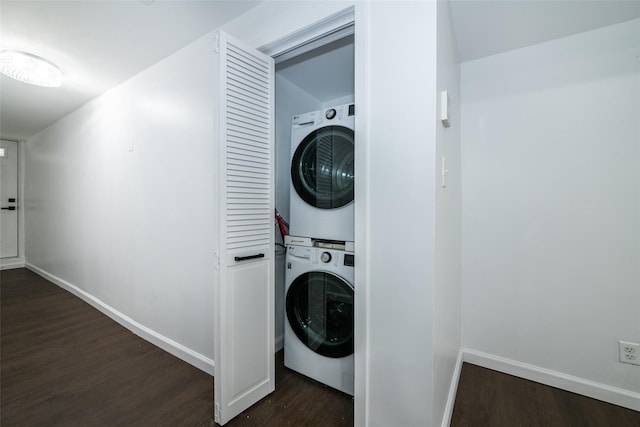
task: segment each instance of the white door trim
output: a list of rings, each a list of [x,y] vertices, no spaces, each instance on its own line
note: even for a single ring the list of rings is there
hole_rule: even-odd
[[[304,27],[297,31],[266,44],[258,48],[261,52],[274,58],[279,57],[303,46],[307,46],[318,40],[353,26],[355,19],[355,8],[352,6],[327,17],[308,26]],[[296,55],[300,53],[296,51]]]

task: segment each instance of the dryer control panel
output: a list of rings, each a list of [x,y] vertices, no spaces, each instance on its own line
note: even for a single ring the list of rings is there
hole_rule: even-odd
[[[297,115],[293,117],[292,124],[292,128],[304,127],[314,125],[329,124],[334,121],[339,121],[355,114],[355,104],[345,104],[343,105],[337,106]]]

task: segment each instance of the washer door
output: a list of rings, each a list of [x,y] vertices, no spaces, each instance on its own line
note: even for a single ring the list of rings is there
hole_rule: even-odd
[[[306,136],[298,146],[293,156],[291,166],[291,175],[293,186],[300,197],[307,203],[317,208],[326,209],[339,208],[352,202],[354,197],[354,132],[349,128],[342,126],[327,126],[317,129]]]
[[[286,311],[289,324],[296,335],[308,348],[321,355],[334,358],[344,357],[353,354],[354,349],[353,332],[354,328],[353,309],[354,292],[352,287],[344,280],[338,276],[325,272],[307,272],[297,277],[290,286],[286,298]]]

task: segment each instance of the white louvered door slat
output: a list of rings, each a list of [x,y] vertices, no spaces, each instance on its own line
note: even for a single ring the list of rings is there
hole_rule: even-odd
[[[220,175],[219,179],[220,223],[219,261],[216,288],[216,312],[214,329],[215,361],[214,418],[221,426],[275,389],[274,326],[274,239],[273,216],[274,209],[273,144],[273,90],[274,68],[272,59],[234,39],[223,32],[218,32],[215,62],[219,84],[216,94],[217,145],[220,153]]]

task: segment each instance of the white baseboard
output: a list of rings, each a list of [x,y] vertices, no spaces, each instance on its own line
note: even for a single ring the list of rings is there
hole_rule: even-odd
[[[34,265],[27,262],[26,265],[27,268],[80,298],[137,335],[182,360],[211,375],[214,375],[214,361],[211,359],[176,342],[139,323],[93,296],[74,285]]]
[[[447,400],[443,416],[442,423],[442,427],[449,427],[450,425],[454,407],[462,366],[463,360],[463,350],[461,349],[458,354],[455,367],[451,381]]]
[[[4,270],[20,268],[24,268],[25,266],[25,259],[20,257],[15,257],[17,258],[9,258],[1,259],[0,262],[0,270]]]
[[[284,349],[284,334],[281,335],[276,337],[275,338],[275,352],[277,352]]]
[[[474,350],[463,348],[462,353],[463,361],[547,385],[634,410],[640,411],[640,393],[633,392],[551,370]]]

